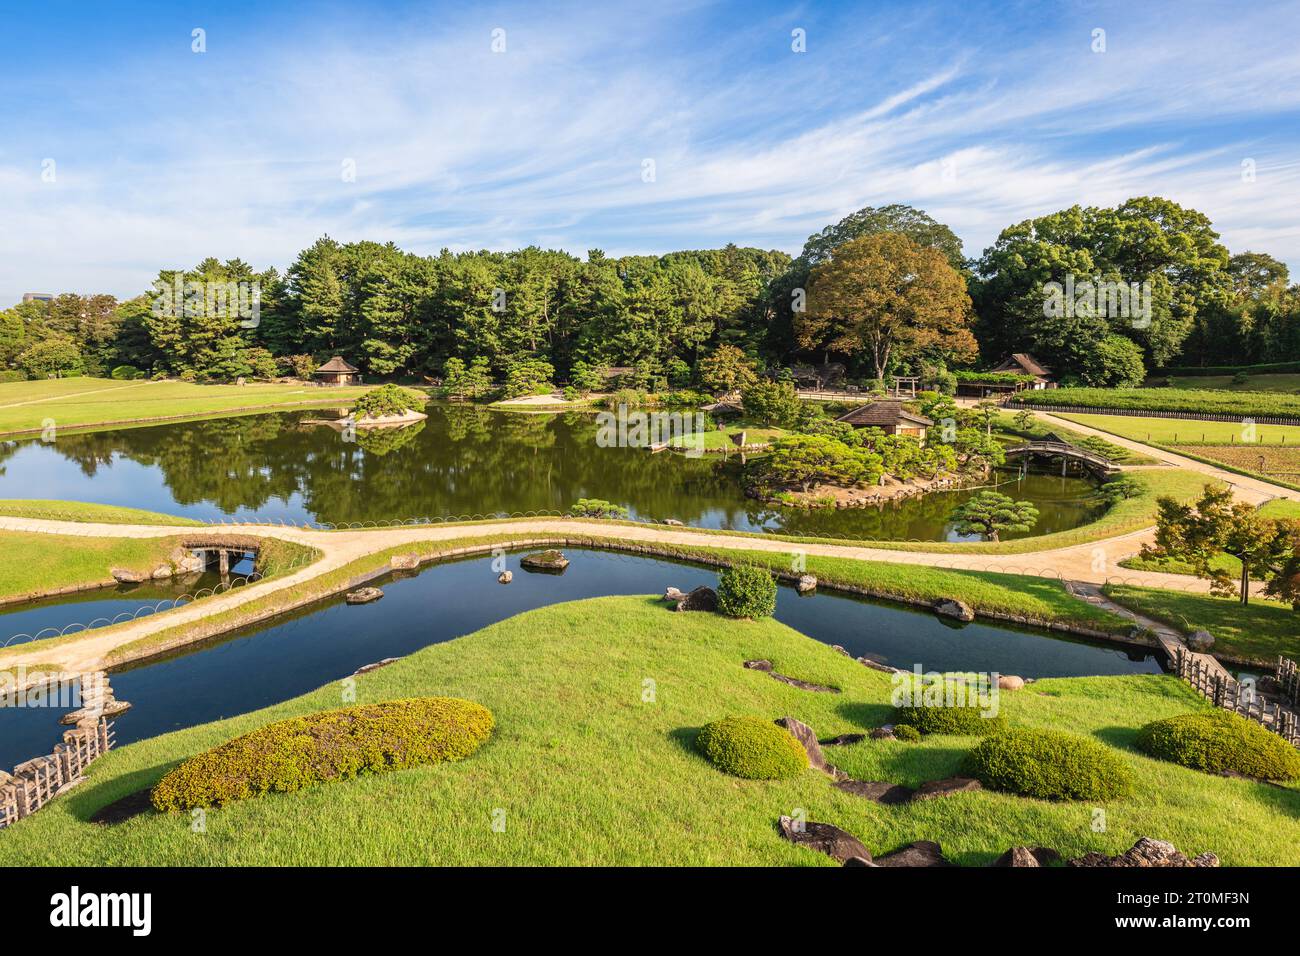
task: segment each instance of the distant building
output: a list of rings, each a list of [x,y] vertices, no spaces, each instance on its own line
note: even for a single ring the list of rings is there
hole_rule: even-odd
[[[1030,353],[1014,353],[990,371],[997,373],[1008,372],[1035,376],[1035,382],[1028,387],[1035,389],[1042,389],[1056,386],[1055,379],[1050,368],[1039,363]]]
[[[924,443],[928,427],[933,426],[934,422],[928,418],[912,412],[903,407],[903,402],[899,400],[878,400],[853,410],[837,419],[856,428],[865,427],[879,428],[887,434],[914,436]]]
[[[314,375],[322,385],[334,385],[338,386],[360,384],[361,376],[358,369],[347,362],[339,356],[335,356],[314,371]]]
[[[55,298],[55,294],[34,292],[23,293],[22,302],[26,303],[34,301],[47,302],[51,301]]]

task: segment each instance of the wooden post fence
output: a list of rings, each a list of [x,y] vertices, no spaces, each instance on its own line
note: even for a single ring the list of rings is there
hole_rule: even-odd
[[[10,825],[35,812],[74,783],[78,782],[88,766],[112,747],[115,740],[112,722],[101,718],[94,723],[76,727],[65,732],[63,742],[54,746],[52,754],[34,758],[16,766],[12,775],[0,774],[0,828]]]

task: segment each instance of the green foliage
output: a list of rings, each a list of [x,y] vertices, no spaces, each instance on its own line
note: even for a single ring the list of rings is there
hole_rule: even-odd
[[[1006,532],[1025,532],[1031,530],[1038,517],[1038,510],[1029,501],[1016,501],[996,491],[986,490],[977,493],[953,511],[951,517],[957,524],[956,531],[963,535],[980,535],[992,541],[1000,540],[1000,534]]]
[[[110,377],[115,380],[134,380],[143,378],[144,374],[141,370],[129,365],[118,365],[111,370]]]
[[[605,400],[606,407],[616,412],[620,406],[626,406],[629,410],[647,404],[649,397],[641,390],[624,388],[616,390],[608,395]]]
[[[1121,475],[1107,481],[1100,486],[1099,493],[1108,505],[1112,506],[1122,501],[1137,497],[1143,494],[1147,487],[1139,480],[1131,475]]]
[[[802,417],[803,404],[790,382],[776,382],[763,379],[756,379],[742,387],[742,405],[746,419],[756,424],[784,428],[794,427]]]
[[[776,607],[777,585],[771,573],[767,569],[750,565],[736,565],[720,571],[717,591],[718,609],[724,615],[735,618],[758,619],[773,616]]]
[[[25,349],[17,358],[17,363],[31,378],[64,377],[81,374],[84,369],[84,360],[78,345],[69,335],[53,334]]]
[[[345,779],[368,773],[381,773],[469,757],[491,734],[494,723],[492,713],[479,704],[455,698],[426,696],[333,710],[276,722],[188,759],[164,776],[152,790],[152,804],[161,811],[186,811],[194,808],[217,806],[271,792],[291,792],[324,782]]]
[[[305,381],[311,381],[314,373],[318,366],[312,356],[305,354],[293,354],[285,357],[284,361],[291,370],[294,376]]]
[[[1133,773],[1119,754],[1093,739],[1059,731],[1032,729],[1013,729],[987,738],[975,747],[966,757],[965,770],[989,788],[1046,800],[1110,800],[1125,797],[1133,790]]]
[[[1136,742],[1142,751],[1153,757],[1211,773],[1236,773],[1260,779],[1282,781],[1300,779],[1300,751],[1281,737],[1258,724],[1225,709],[1170,717],[1149,723],[1140,730]]]
[[[864,448],[850,446],[839,440],[823,435],[794,434],[783,437],[774,442],[769,453],[755,465],[758,480],[770,486],[796,484],[806,492],[825,482],[847,485],[878,480],[882,472],[882,456]]]
[[[508,363],[505,369],[505,381],[504,394],[506,398],[512,398],[536,394],[544,394],[555,390],[552,381],[554,374],[554,367],[548,362],[537,358]]]
[[[956,370],[953,374],[959,383],[1015,385],[1019,384],[1028,385],[1036,382],[1036,377],[1026,373],[961,370]]]
[[[901,727],[911,727],[923,734],[939,734],[961,736],[983,736],[1000,732],[1006,729],[1005,718],[976,703],[957,701],[951,704],[943,703],[928,704],[923,702],[924,689],[916,688],[916,696],[921,699],[896,708],[893,717],[896,735]]]
[[[4,369],[0,371],[0,383],[15,382],[27,381],[27,373],[21,370],[13,369]]]
[[[770,721],[751,716],[733,716],[706,724],[696,738],[696,746],[703,755],[723,772],[746,779],[765,780],[788,779],[798,775],[808,767],[807,754],[797,740],[783,728]]]
[[[568,511],[571,516],[579,517],[626,519],[630,515],[627,507],[613,504],[603,499],[596,499],[580,498]]]
[[[570,386],[582,393],[599,390],[604,387],[606,379],[602,372],[600,367],[591,365],[581,360],[573,364],[570,374]]]
[[[562,392],[563,399],[567,402],[575,402],[580,401],[583,397],[583,393],[576,387],[569,385],[564,388]]]
[[[451,357],[444,363],[442,389],[444,395],[457,398],[478,398],[492,389],[492,379],[486,358],[476,357],[468,366],[461,358]]]
[[[716,397],[720,397],[743,389],[756,378],[755,363],[740,349],[731,345],[721,345],[698,363],[697,372],[701,387]]]
[[[352,414],[359,419],[364,417],[375,418],[403,415],[408,410],[423,408],[425,400],[422,396],[393,384],[385,384],[366,393],[355,402],[352,408]]]
[[[904,742],[919,742],[923,736],[921,730],[917,727],[911,724],[896,724],[894,730],[894,735],[896,739]]]

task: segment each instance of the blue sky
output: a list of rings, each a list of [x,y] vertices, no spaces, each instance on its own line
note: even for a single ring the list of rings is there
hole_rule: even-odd
[[[1209,214],[1231,249],[1268,251],[1300,270],[1300,3],[1203,4],[1142,2],[778,3],[487,4],[393,3],[5,3],[0,22],[0,303],[32,290],[138,294],[160,268],[191,265],[209,254],[283,269],[315,237],[390,240],[417,252],[538,245],[622,255],[739,243],[797,252],[808,234],[864,205],[910,202],[953,226],[974,257],[1008,224],[1074,204],[1114,204],[1134,195],[1161,194]],[[194,29],[206,32],[206,53],[191,52]],[[791,50],[795,29],[806,31],[806,53]],[[1093,30],[1105,30],[1105,52],[1093,52]],[[505,52],[491,50],[496,29],[505,30]],[[643,181],[644,161],[654,160],[654,180]],[[1255,181],[1242,180],[1246,160],[1254,162]]]

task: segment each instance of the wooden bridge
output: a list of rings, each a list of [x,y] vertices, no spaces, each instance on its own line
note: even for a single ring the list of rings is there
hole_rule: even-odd
[[[1073,460],[1103,476],[1108,476],[1119,470],[1119,466],[1113,461],[1105,456],[1067,442],[1052,440],[1029,441],[1023,444],[1006,448],[1005,453],[1008,460],[1015,458],[1060,458],[1062,462],[1062,473],[1064,475],[1069,462]]]

